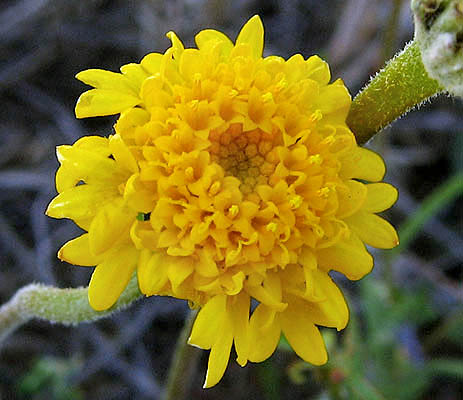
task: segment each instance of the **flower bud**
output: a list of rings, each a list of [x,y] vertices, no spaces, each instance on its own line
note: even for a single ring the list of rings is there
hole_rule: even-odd
[[[414,14],[415,26],[415,38],[420,47],[423,63],[430,77],[438,81],[445,90],[454,95],[463,97],[463,1],[459,0],[412,0],[411,8]]]

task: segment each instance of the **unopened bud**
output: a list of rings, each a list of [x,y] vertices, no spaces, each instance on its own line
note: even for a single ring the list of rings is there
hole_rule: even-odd
[[[423,63],[430,77],[438,81],[441,86],[450,93],[457,96],[463,97],[463,0],[412,0],[412,9],[414,14],[415,26],[415,38],[420,47]]]

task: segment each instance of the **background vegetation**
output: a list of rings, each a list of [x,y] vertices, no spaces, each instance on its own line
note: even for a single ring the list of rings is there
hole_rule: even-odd
[[[330,63],[334,77],[342,76],[353,95],[414,34],[408,0],[333,0],[328,2],[311,0],[235,0],[172,0],[164,2],[153,0],[4,0],[0,13],[0,257],[0,302],[5,302],[22,286],[33,281],[64,287],[87,285],[92,269],[75,267],[56,261],[56,250],[66,241],[76,235],[77,229],[71,222],[51,220],[43,215],[47,204],[54,194],[55,145],[72,143],[87,134],[109,135],[114,117],[77,121],[72,113],[76,98],[86,88],[72,76],[86,68],[102,68],[116,71],[121,64],[137,61],[149,51],[164,51],[169,44],[163,33],[173,29],[191,47],[195,33],[206,27],[220,28],[234,38],[242,24],[253,14],[260,13],[266,28],[266,54],[290,55],[300,52],[306,57],[316,52]],[[463,241],[462,234],[463,102],[442,96],[389,127],[368,144],[384,156],[388,166],[387,180],[400,189],[400,199],[387,217],[400,229],[402,243],[398,250],[375,252],[376,270],[360,282],[349,282],[341,276],[334,276],[347,294],[351,310],[351,321],[344,333],[323,330],[330,349],[330,362],[323,368],[314,368],[304,363],[282,342],[279,351],[267,362],[242,369],[232,361],[221,383],[211,390],[201,390],[206,368],[206,352],[193,374],[190,391],[192,399],[293,399],[454,399],[463,398],[463,300],[462,279]],[[38,321],[26,324],[6,341],[0,354],[0,399],[157,399],[163,386],[175,343],[187,311],[186,304],[172,298],[147,298],[113,318],[92,324],[69,328]]]

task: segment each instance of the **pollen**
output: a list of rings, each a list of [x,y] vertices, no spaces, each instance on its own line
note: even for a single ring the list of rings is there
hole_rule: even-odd
[[[315,154],[317,155],[313,155],[309,157],[308,156],[308,161],[310,164],[319,165],[322,163],[323,159],[321,155],[319,154]]]
[[[229,212],[230,216],[235,217],[238,215],[239,211],[239,206],[235,205],[233,205],[229,208]]]
[[[262,100],[264,103],[268,103],[272,101],[273,101],[273,97],[272,93],[268,92],[262,95]]]
[[[302,204],[303,203],[303,199],[302,197],[298,195],[295,195],[289,199],[289,203],[291,207],[291,209],[295,209],[299,208]]]
[[[194,171],[193,167],[190,166],[186,168],[185,172],[186,178],[190,181],[192,181],[194,178]]]
[[[323,188],[318,190],[317,193],[320,197],[326,198],[328,195],[330,191],[331,190],[327,187],[323,187]]]
[[[287,88],[288,84],[287,80],[283,78],[281,80],[280,79],[276,85],[276,91],[277,93],[280,92],[286,88]]]
[[[323,118],[323,114],[322,114],[321,110],[318,109],[314,111],[310,116],[311,121],[315,122],[321,120]]]
[[[210,187],[209,190],[209,194],[212,195],[216,195],[219,191],[221,187],[221,183],[219,181],[215,181]]]
[[[276,232],[278,225],[274,222],[272,222],[266,225],[266,230],[270,232]]]

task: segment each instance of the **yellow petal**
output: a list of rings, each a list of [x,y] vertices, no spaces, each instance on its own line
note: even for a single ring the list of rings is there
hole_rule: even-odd
[[[184,50],[184,48],[183,44],[176,34],[172,30],[165,35],[171,40],[174,58],[174,59],[179,60],[180,60],[181,55]]]
[[[127,94],[132,96],[136,96],[137,92],[133,88],[130,82],[127,77],[121,74],[108,71],[100,69],[88,69],[77,74],[76,78],[81,81],[92,87],[99,89],[104,89],[108,90],[122,93]]]
[[[196,268],[196,272],[205,277],[215,277],[220,274],[215,259],[214,261],[213,255],[206,251],[202,251],[199,255],[200,259],[198,263],[195,268]]]
[[[251,46],[252,51],[252,55],[256,58],[262,57],[263,48],[264,42],[264,28],[261,20],[259,16],[255,15],[250,19],[246,23],[242,28],[236,40],[236,46],[243,44],[247,44]]]
[[[164,287],[168,280],[167,269],[163,262],[166,257],[158,253],[153,253],[147,249],[140,252],[140,258],[138,264],[137,273],[139,286],[142,293],[148,296],[159,294],[159,291]]]
[[[342,219],[351,215],[358,211],[362,207],[367,195],[367,191],[366,186],[362,183],[357,181],[351,180],[345,182],[346,187],[340,186],[337,190],[339,206],[336,215],[338,218]]]
[[[98,265],[92,275],[89,286],[88,295],[90,305],[97,311],[102,311],[111,307],[117,300],[127,285],[138,261],[138,251],[131,245],[117,247],[107,256],[103,262]]]
[[[305,292],[304,296],[306,299],[310,299],[314,300],[318,299],[315,293],[315,286],[317,285],[316,280],[313,275],[314,272],[317,268],[318,263],[316,257],[314,253],[310,251],[304,251],[305,254],[303,258],[298,260],[301,263],[304,275],[305,285]]]
[[[329,65],[317,55],[309,57],[306,61],[307,70],[307,77],[316,81],[323,85],[327,85],[331,78]]]
[[[99,136],[84,136],[76,141],[72,146],[73,147],[84,149],[92,152],[103,157],[108,157],[111,153],[109,146],[109,142],[108,138]]]
[[[300,256],[298,260],[299,263],[309,270],[311,270],[316,269],[317,265],[317,261],[315,256],[312,250],[306,246],[305,245],[302,249]]]
[[[193,81],[195,74],[200,73],[198,74],[204,73],[204,60],[199,50],[195,49],[186,49],[181,56],[179,67],[180,73],[186,80],[190,82]]]
[[[390,249],[398,245],[399,241],[396,230],[394,228],[391,224],[382,218],[374,214],[363,212],[361,211],[344,220],[359,237],[365,243],[374,247],[382,249]]]
[[[340,172],[341,178],[346,179],[356,178],[374,182],[380,181],[384,177],[385,171],[385,164],[381,157],[376,153],[368,149],[360,147],[355,147],[347,153],[345,157],[341,157],[342,165]]]
[[[146,249],[141,249],[139,257],[137,267],[137,279],[140,290],[143,294],[146,294],[146,291],[142,289],[146,289],[145,282],[145,281],[142,282],[140,271],[147,268],[147,265],[153,253],[150,250]],[[133,225],[131,229],[131,234],[134,229],[135,224]]]
[[[233,46],[232,42],[226,35],[221,32],[214,30],[210,29],[206,29],[199,32],[195,37],[195,41],[199,49],[202,50],[204,49],[207,50],[213,47],[217,43],[223,43],[229,53]]]
[[[374,183],[366,185],[367,191],[367,195],[366,200],[362,207],[362,210],[368,212],[373,213],[377,213],[385,210],[391,207],[397,200],[398,196],[398,192],[396,188],[389,184],[385,183]]]
[[[223,318],[223,322],[220,331],[220,333],[217,338],[211,349],[208,362],[208,368],[203,388],[209,388],[217,384],[223,376],[229,361],[230,353],[233,340],[233,328],[230,319],[227,315]]]
[[[194,260],[189,257],[169,257],[169,261],[165,267],[167,267],[167,271],[168,277],[172,285],[172,289],[175,293],[176,289],[192,274],[194,270]]]
[[[106,89],[93,89],[83,93],[78,100],[75,109],[76,118],[83,118],[90,117],[111,115],[120,113],[141,103],[141,99],[133,95]]]
[[[81,179],[81,175],[80,171],[78,171],[72,168],[61,166],[56,173],[55,179],[56,189],[58,193],[60,193],[66,190],[76,186]]]
[[[130,63],[121,67],[120,69],[123,75],[128,78],[130,86],[133,88],[135,94],[138,96],[139,94],[142,82],[149,76],[141,66],[142,65],[134,63]]]
[[[217,339],[217,336],[221,334],[220,329],[222,327],[226,309],[226,295],[217,295],[212,298],[202,307],[197,316],[193,326],[191,334],[188,340],[188,343],[197,347],[204,349],[210,349]]]
[[[46,211],[46,215],[55,218],[84,219],[89,218],[94,216],[102,206],[115,197],[114,188],[107,188],[97,187],[90,185],[81,185],[67,189],[54,198],[50,203]]]
[[[88,231],[89,228],[93,217],[89,217],[91,218],[78,219],[74,219],[74,223],[75,222],[77,226],[86,231]]]
[[[127,146],[122,139],[120,135],[116,134],[110,137],[109,146],[114,157],[114,158],[120,166],[134,173],[139,171],[137,162],[135,158]]]
[[[124,137],[124,134],[132,129],[136,128],[137,126],[141,126],[147,123],[150,118],[150,114],[145,110],[141,108],[136,107],[123,112],[120,116],[116,123],[115,127],[115,131],[120,134]]]
[[[246,277],[242,270],[238,272],[233,274],[222,274],[219,278],[222,285],[224,289],[225,294],[232,296],[237,295],[243,288],[243,283]]]
[[[242,291],[240,294],[232,297],[227,306],[232,321],[234,336],[234,343],[237,356],[237,361],[240,366],[244,366],[247,362],[250,343],[249,340],[249,322],[250,298],[248,294]]]
[[[298,356],[305,361],[315,365],[322,365],[326,363],[327,359],[327,354],[324,342],[318,329],[311,320],[309,315],[299,308],[291,304],[280,316],[282,330],[287,340]]]
[[[100,254],[110,248],[124,233],[127,234],[131,226],[135,221],[136,216],[134,212],[122,206],[120,202],[112,202],[107,204],[98,211],[90,226],[89,233],[89,242],[91,251],[95,254]]]
[[[364,245],[355,233],[351,232],[350,237],[342,240],[329,248],[319,249],[317,252],[317,257],[320,267],[326,270],[333,269],[342,273],[351,280],[358,280],[371,271],[373,264],[373,258],[367,251]]]
[[[312,322],[321,325],[329,327],[334,327],[338,330],[344,329],[348,322],[349,318],[349,311],[344,297],[341,291],[325,271],[315,270],[313,273],[317,288],[317,292],[319,298],[323,297],[324,300],[316,302],[306,302],[310,310],[308,312],[312,317]]]
[[[87,149],[73,146],[62,145],[57,147],[57,157],[62,166],[73,172],[72,177],[79,176],[79,178],[87,183],[102,183],[107,184],[111,182],[117,171],[117,164],[112,160],[106,156]]]
[[[168,107],[172,101],[172,99],[166,92],[162,90],[163,84],[163,79],[158,75],[147,78],[143,83],[141,89],[141,97],[144,103],[148,109],[154,106]]]
[[[160,73],[161,64],[163,56],[163,54],[159,53],[149,53],[142,59],[140,64],[144,70],[148,72],[149,74],[153,75],[157,73]]]
[[[337,113],[343,121],[347,115],[351,102],[351,98],[347,88],[343,85],[341,81],[338,81],[330,85],[320,88],[319,96],[314,104],[314,108],[320,110],[323,115],[328,114]]]
[[[124,192],[124,198],[129,206],[133,209],[139,212],[148,213],[152,211],[155,205],[154,195],[153,192],[146,188],[140,180],[140,176],[137,172],[136,174],[134,174],[127,180]]]
[[[258,286],[248,284],[246,287],[246,291],[254,298],[267,306],[272,308],[276,311],[283,311],[287,306],[287,304],[281,301],[281,296],[275,296],[276,293],[270,289],[260,285]]]
[[[100,136],[87,136],[79,139],[71,146],[57,146],[57,157],[62,166],[58,169],[56,176],[56,188],[59,193],[74,186],[81,180],[92,181],[94,179],[87,179],[91,175],[96,178],[101,177],[101,174],[105,175],[101,180],[107,182],[115,171],[115,163],[108,159],[111,153],[108,144],[108,139]]]
[[[62,246],[58,253],[58,258],[71,264],[83,266],[94,266],[98,264],[102,261],[102,257],[94,255],[90,250],[89,241],[89,235],[86,233],[68,242]]]
[[[249,340],[250,344],[249,355],[249,360],[252,362],[262,362],[272,355],[275,350],[280,338],[281,334],[280,324],[278,316],[274,316],[274,310],[260,303],[254,311],[250,319],[249,332],[250,337]],[[272,323],[268,323],[270,319]]]

